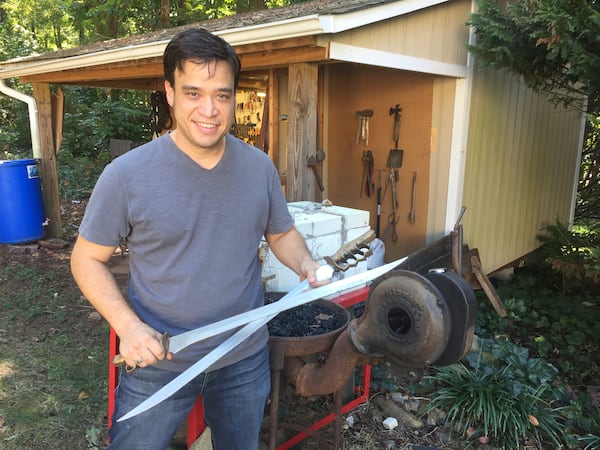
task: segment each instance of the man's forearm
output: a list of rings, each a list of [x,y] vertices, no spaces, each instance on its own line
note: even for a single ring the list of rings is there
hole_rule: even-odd
[[[280,234],[267,236],[267,241],[271,249],[278,260],[296,273],[302,278],[308,277],[318,266],[314,261],[307,247],[303,236],[293,227],[287,232]]]
[[[121,292],[115,278],[106,263],[89,255],[86,251],[76,244],[71,257],[71,269],[75,280],[83,294],[92,305],[109,323],[114,330],[120,335],[132,320],[139,320],[128,304]]]

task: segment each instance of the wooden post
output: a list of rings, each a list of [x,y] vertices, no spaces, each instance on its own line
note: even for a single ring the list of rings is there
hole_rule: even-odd
[[[63,233],[62,220],[60,212],[60,199],[58,189],[58,184],[56,160],[56,151],[54,145],[54,136],[52,118],[52,105],[50,87],[48,83],[32,83],[33,93],[37,103],[41,151],[41,180],[45,212],[46,216],[49,220],[47,231],[48,237],[62,237]]]
[[[268,122],[264,124],[264,116],[263,119],[263,128],[260,133],[266,132],[268,133],[268,153],[277,169],[279,170],[280,157],[279,140],[279,74],[275,69],[270,69],[268,77],[268,96],[267,98],[269,115],[268,116]],[[265,131],[264,127],[267,127]]]
[[[287,184],[286,194],[288,202],[307,200],[315,199],[316,183],[314,175],[307,164],[308,157],[316,153],[317,98],[318,86],[318,65],[308,63],[290,64],[289,70],[288,92],[289,98],[288,131]]]

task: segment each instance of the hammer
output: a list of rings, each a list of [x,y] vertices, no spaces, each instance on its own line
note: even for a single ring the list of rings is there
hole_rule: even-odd
[[[316,157],[312,155],[308,157],[307,162],[308,167],[312,168],[316,180],[320,190],[322,193],[324,190],[324,186],[320,175],[316,167],[317,163],[321,163],[325,158],[325,153],[322,149],[316,151]]]

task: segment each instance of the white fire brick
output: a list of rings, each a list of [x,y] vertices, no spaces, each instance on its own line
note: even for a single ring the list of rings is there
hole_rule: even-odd
[[[324,257],[332,255],[339,249],[341,245],[352,240],[369,231],[369,212],[338,206],[323,206],[318,203],[304,201],[289,203],[288,207],[294,219],[296,228],[305,239],[309,250],[314,259],[324,265]],[[288,292],[299,283],[299,278],[295,273],[280,263],[269,248],[264,261],[262,273],[268,291]],[[367,263],[362,261],[359,265],[348,270],[345,276],[367,271]]]

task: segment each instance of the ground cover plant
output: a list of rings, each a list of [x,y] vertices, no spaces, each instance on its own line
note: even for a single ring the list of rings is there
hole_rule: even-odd
[[[539,254],[509,280],[497,283],[497,291],[509,310],[506,318],[498,317],[486,301],[482,301],[476,329],[478,343],[459,365],[434,369],[428,380],[436,388],[431,394],[432,400],[424,410],[424,415],[439,407],[446,413],[446,421],[456,432],[468,438],[464,447],[476,447],[486,443],[501,448],[598,448],[600,444],[600,398],[599,394],[600,382],[598,352],[600,348],[600,298],[598,294],[598,241],[595,226],[578,226],[571,231],[558,222],[546,228],[539,238],[543,245]]]

